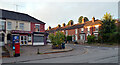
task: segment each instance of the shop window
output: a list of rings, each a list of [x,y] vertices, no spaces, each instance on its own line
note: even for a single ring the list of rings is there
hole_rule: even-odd
[[[21,44],[27,44],[28,42],[28,36],[21,36],[21,41],[20,39]]]
[[[31,42],[31,34],[29,34],[28,37],[28,42]]]
[[[44,42],[44,37],[42,36],[34,36],[34,42]]]

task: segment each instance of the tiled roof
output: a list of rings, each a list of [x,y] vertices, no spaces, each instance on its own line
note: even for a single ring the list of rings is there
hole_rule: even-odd
[[[82,23],[75,24],[70,26],[71,25],[68,25],[64,27],[56,27],[49,29],[51,30],[45,30],[48,32],[52,32],[56,31],[60,30],[58,31],[65,30],[74,29],[83,27],[84,26],[90,26],[100,24],[103,22],[100,20],[95,20],[95,22],[93,24],[92,21],[86,21],[86,22],[82,24]]]
[[[6,19],[17,20],[22,21],[33,22],[37,22],[42,24],[46,24],[45,23],[27,14],[23,13],[22,13],[11,11],[0,9],[0,19]]]

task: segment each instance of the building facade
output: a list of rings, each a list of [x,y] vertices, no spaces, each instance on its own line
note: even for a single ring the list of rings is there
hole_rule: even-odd
[[[10,43],[14,45],[14,44],[16,40],[17,37],[17,39],[21,46],[22,45],[45,45],[46,43],[46,39],[45,35],[46,37],[45,28],[45,23],[27,14],[17,12],[11,11],[0,9],[1,14],[0,19],[0,44],[2,45]]]
[[[58,25],[57,27],[53,28],[49,27],[47,31],[46,29],[46,32],[51,33],[55,33],[57,31],[61,31],[62,32],[67,36],[72,36],[72,41],[85,42],[87,41],[87,36],[90,35],[95,35],[96,39],[98,39],[98,34],[99,36],[98,32],[102,23],[100,20],[95,20],[94,16],[91,21],[86,21],[86,23],[83,17],[82,22],[83,23],[74,24],[66,25],[66,27],[64,22],[63,26]]]

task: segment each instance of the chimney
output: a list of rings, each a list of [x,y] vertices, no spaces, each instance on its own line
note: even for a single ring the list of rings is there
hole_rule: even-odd
[[[59,25],[58,23],[58,27],[61,27],[60,23]]]
[[[85,21],[84,16],[82,19],[82,23],[86,22]]]
[[[92,17],[92,23],[96,22],[95,21],[95,17]]]
[[[49,31],[51,28],[51,26],[49,26],[48,29]]]
[[[64,27],[67,25],[64,23],[61,25]]]

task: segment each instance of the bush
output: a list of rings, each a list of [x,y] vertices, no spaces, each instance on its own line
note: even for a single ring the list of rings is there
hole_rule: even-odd
[[[61,32],[57,31],[54,35],[52,32],[49,36],[49,38],[51,41],[53,45],[61,45],[64,41],[65,39],[65,35]]]
[[[93,43],[95,42],[95,36],[94,35],[91,35],[87,36],[87,43],[90,43],[88,44]]]
[[[66,37],[67,41],[72,41],[72,36],[68,36]]]

